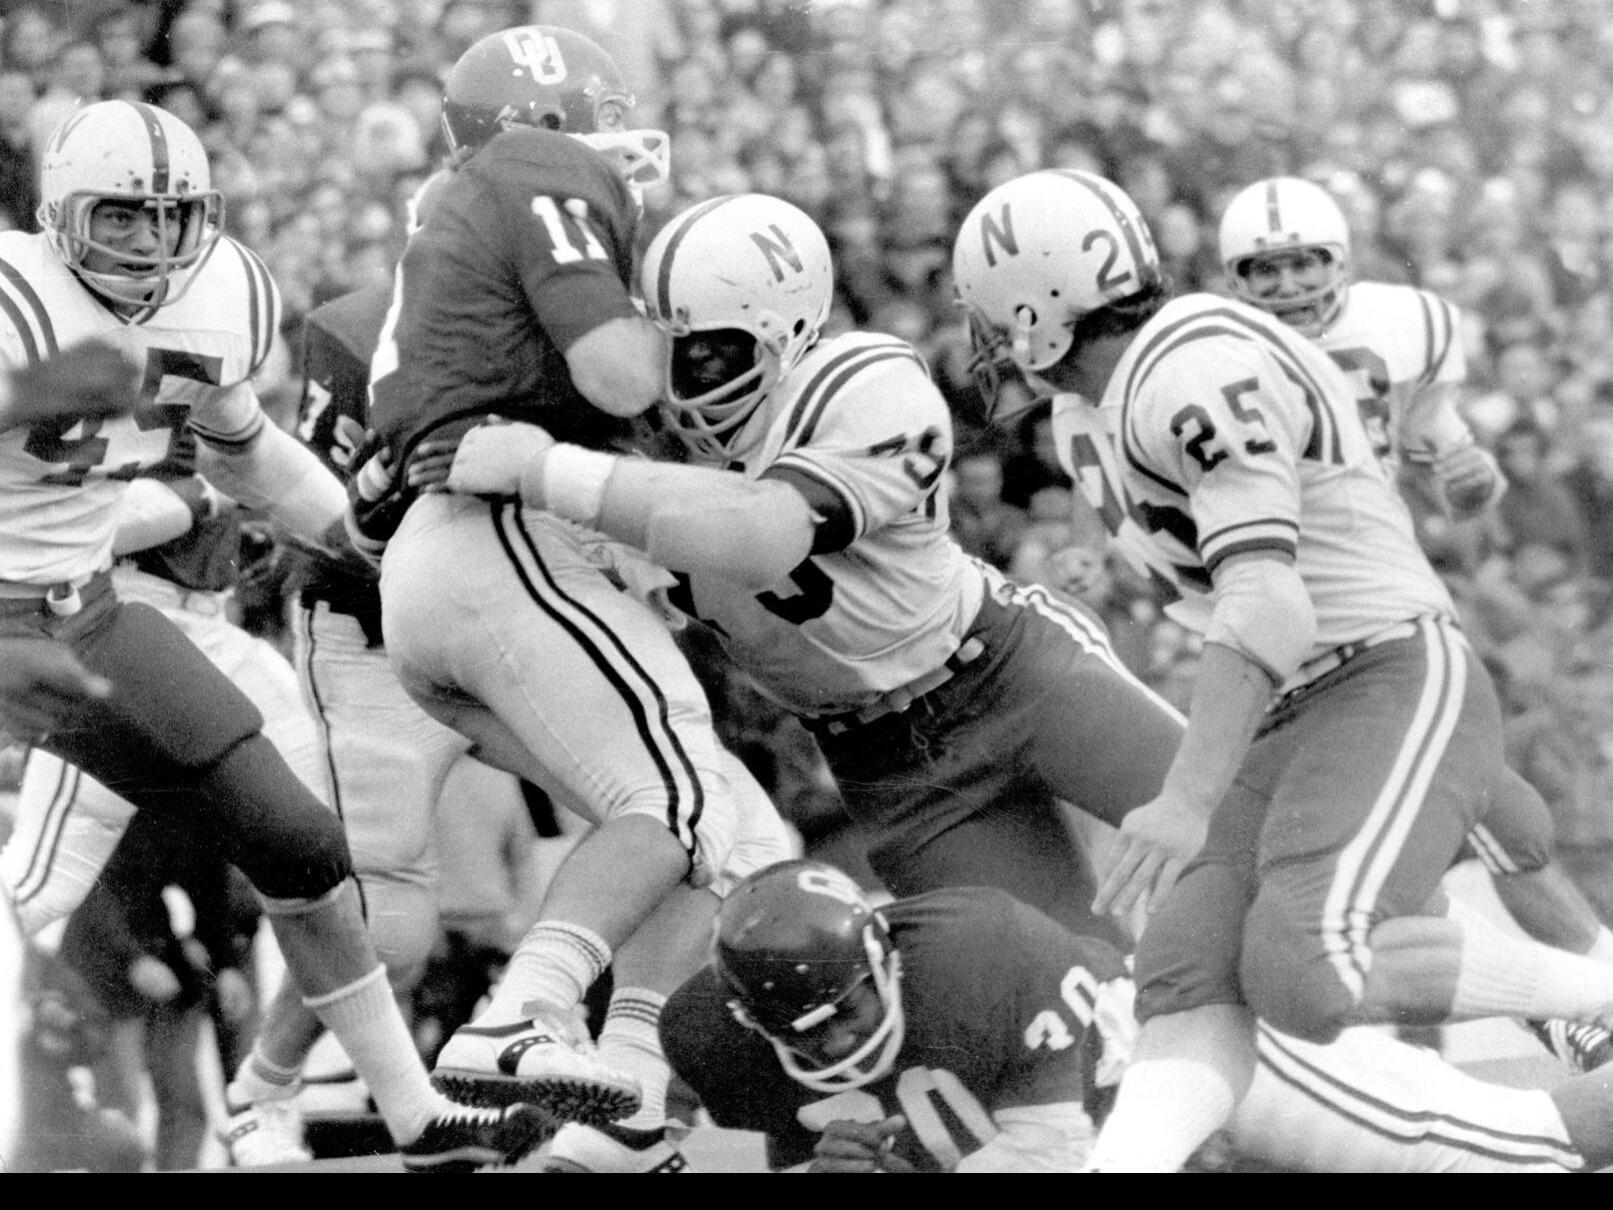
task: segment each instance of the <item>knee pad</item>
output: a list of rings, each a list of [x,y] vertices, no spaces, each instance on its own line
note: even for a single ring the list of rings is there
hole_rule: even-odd
[[[285,901],[318,900],[340,887],[354,873],[346,837],[339,821],[292,772],[265,737],[259,732],[238,744],[200,775],[203,785],[217,810],[216,827],[224,853],[247,877],[257,892],[267,899]]]
[[[1310,914],[1284,894],[1262,889],[1246,916],[1239,972],[1244,999],[1257,1015],[1284,1033],[1319,1044],[1334,1040],[1349,1022],[1357,1001],[1325,951],[1321,934]]]

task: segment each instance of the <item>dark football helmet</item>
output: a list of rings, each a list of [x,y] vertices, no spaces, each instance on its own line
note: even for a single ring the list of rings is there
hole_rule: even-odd
[[[668,176],[669,141],[665,132],[625,128],[635,102],[616,63],[601,46],[575,31],[549,25],[523,25],[482,37],[462,54],[447,78],[442,106],[442,124],[446,140],[455,155],[469,155],[507,127],[523,124],[573,135],[616,159],[628,183],[640,189]]]
[[[787,1074],[807,1087],[829,1094],[861,1087],[888,1074],[902,1045],[905,1029],[900,993],[900,959],[886,924],[859,887],[842,871],[818,861],[792,860],[769,866],[741,882],[724,901],[716,921],[714,956],[717,973],[734,997],[729,1003],[738,1021],[769,1038]],[[832,1017],[846,996],[865,982],[871,982],[883,1008],[877,1025],[853,1052],[825,1066],[791,1043]]]

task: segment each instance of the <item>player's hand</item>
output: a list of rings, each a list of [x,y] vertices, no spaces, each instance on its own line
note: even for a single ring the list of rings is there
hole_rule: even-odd
[[[1497,489],[1501,483],[1501,476],[1492,456],[1477,444],[1469,443],[1442,452],[1433,459],[1431,466],[1439,491],[1451,516],[1457,520],[1475,516],[1484,510],[1498,494]]]
[[[1160,797],[1129,812],[1120,825],[1105,875],[1093,904],[1094,912],[1126,916],[1141,902],[1151,912],[1171,889],[1187,862],[1197,853],[1205,838],[1207,823],[1202,814],[1168,797]]]
[[[19,740],[32,743],[53,729],[71,720],[75,713],[90,702],[107,698],[113,689],[109,681],[86,670],[66,645],[40,638],[0,637],[0,729]]]
[[[165,1003],[177,997],[182,989],[178,978],[166,963],[149,954],[141,954],[131,962],[128,971],[129,980],[134,989],[144,998],[157,1003]]]
[[[109,342],[89,339],[32,365],[15,370],[10,374],[9,397],[0,402],[0,430],[51,420],[71,421],[122,416],[132,412],[140,400],[141,372],[136,362]]]
[[[470,430],[460,439],[445,481],[448,490],[456,493],[502,497],[517,497],[521,495],[523,473],[531,470],[556,443],[554,438],[541,427],[521,422],[486,423]],[[532,505],[541,507],[541,501],[527,501]]]
[[[876,1123],[866,1123],[845,1119],[829,1122],[820,1137],[807,1171],[841,1173],[895,1172],[908,1173],[915,1171],[912,1164],[892,1151],[897,1137],[907,1124],[906,1117],[897,1114]]]
[[[400,523],[409,502],[396,491],[396,470],[392,450],[379,435],[371,432],[353,453],[348,488],[348,506],[342,519],[348,542],[360,557],[378,568],[387,543]]]

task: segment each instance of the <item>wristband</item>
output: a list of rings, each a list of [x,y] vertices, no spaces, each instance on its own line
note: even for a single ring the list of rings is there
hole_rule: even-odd
[[[530,506],[552,512],[566,519],[585,525],[594,525],[602,509],[606,484],[616,461],[615,456],[560,442],[522,471],[519,482],[523,501]]]

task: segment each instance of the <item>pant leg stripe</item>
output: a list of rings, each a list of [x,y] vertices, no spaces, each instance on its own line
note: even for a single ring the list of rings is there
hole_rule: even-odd
[[[1478,823],[1468,834],[1467,839],[1481,865],[1492,875],[1507,875],[1521,872],[1521,868],[1485,825]]]
[[[1530,1166],[1579,1169],[1584,1160],[1565,1138],[1502,1129],[1451,1113],[1399,1105],[1354,1086],[1307,1060],[1283,1039],[1262,1025],[1258,1034],[1258,1058],[1267,1071],[1298,1092],[1366,1130],[1396,1142],[1411,1144],[1421,1141],[1437,1143],[1492,1158]]]
[[[666,825],[692,856],[696,850],[695,831],[704,809],[704,787],[689,756],[671,725],[665,694],[620,639],[599,617],[560,589],[546,565],[518,505],[494,504],[492,510],[493,525],[509,562],[531,600],[570,636],[611,684],[632,715],[638,733],[661,776],[668,798]],[[523,549],[531,567],[520,556]],[[682,818],[687,804],[688,819]]]
[[[1007,595],[1012,603],[1031,610],[1061,628],[1083,649],[1106,664],[1162,709],[1179,718],[1180,712],[1137,676],[1118,656],[1103,625],[1081,610],[1060,599],[1042,586],[1016,584],[990,569],[988,584],[994,579],[1007,587]]]
[[[1428,668],[1418,705],[1385,782],[1364,823],[1340,855],[1322,914],[1323,942],[1344,985],[1356,1001],[1364,994],[1365,977],[1370,958],[1366,945],[1377,898],[1417,818],[1430,783],[1459,718],[1466,682],[1466,666],[1444,623],[1433,620],[1418,629]]]
[[[71,809],[76,799],[81,773],[74,765],[59,760],[56,784],[27,864],[13,895],[15,904],[20,906],[38,895],[48,884]]]

